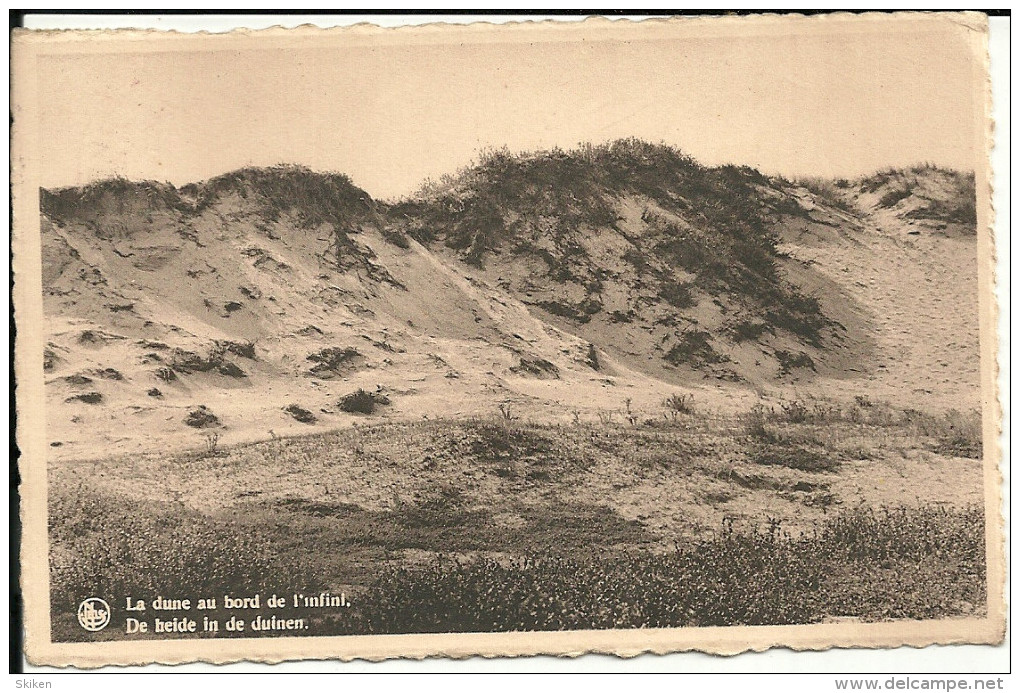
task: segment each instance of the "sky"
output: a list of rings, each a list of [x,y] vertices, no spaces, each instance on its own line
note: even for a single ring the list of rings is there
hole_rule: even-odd
[[[915,23],[803,21],[755,26],[746,22],[589,28],[575,24],[497,33],[469,27],[419,32],[348,32],[284,38],[270,35],[219,36],[82,43],[68,40],[40,52],[37,63],[37,154],[43,187],[78,185],[106,176],[161,180],[183,185],[244,166],[294,163],[347,174],[377,199],[390,199],[413,192],[423,180],[466,166],[485,148],[506,146],[515,152],[632,136],[674,145],[708,165],[738,163],[789,176],[853,177],[885,167],[927,162],[966,170],[975,167],[979,66],[970,32],[944,20]]]

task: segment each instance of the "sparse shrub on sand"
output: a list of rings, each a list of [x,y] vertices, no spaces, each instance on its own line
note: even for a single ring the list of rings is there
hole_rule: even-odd
[[[308,373],[323,378],[332,378],[347,372],[355,368],[363,362],[364,358],[355,347],[327,347],[306,356],[307,360],[315,363]]]
[[[184,420],[185,424],[191,427],[198,428],[206,428],[220,426],[220,419],[214,414],[204,405],[199,405],[199,407],[191,411]]]
[[[85,386],[93,383],[93,379],[90,377],[80,373],[74,375],[66,376],[62,379],[69,384],[75,386]]]
[[[859,215],[860,211],[844,193],[850,184],[845,178],[834,181],[818,177],[798,178],[795,182],[813,193],[823,204],[853,215]]]
[[[69,397],[64,401],[69,402],[81,402],[87,404],[99,404],[103,402],[104,398],[102,394],[98,392],[92,391],[93,392],[81,393]]]
[[[225,361],[217,367],[217,372],[228,377],[240,378],[247,377],[245,372],[238,366],[232,362],[228,361]]]
[[[689,283],[683,283],[672,281],[665,281],[660,285],[658,295],[670,305],[675,308],[682,309],[693,307],[697,302],[692,291],[693,285]]]
[[[905,199],[911,195],[913,189],[909,186],[905,185],[903,187],[895,188],[883,194],[878,203],[879,207],[886,208],[893,207],[899,202]]]
[[[256,345],[254,341],[239,342],[231,341],[218,341],[217,346],[225,352],[251,360],[257,360],[256,349]]]
[[[775,350],[775,356],[779,363],[779,375],[784,376],[789,375],[796,369],[808,368],[813,371],[815,370],[815,364],[812,358],[803,351],[795,353],[783,350]]]
[[[781,401],[779,413],[773,410],[775,419],[791,423],[803,423],[809,420],[809,407],[800,400]]]
[[[219,444],[220,436],[219,432],[215,431],[208,431],[203,434],[203,438],[206,444],[207,451],[210,455],[214,455],[217,453]]]
[[[155,371],[155,376],[160,380],[166,382],[174,382],[177,378],[176,372],[172,368],[164,366]]]
[[[284,410],[299,422],[303,423],[312,424],[317,421],[317,417],[309,410],[304,408],[297,404],[291,403]]]
[[[191,351],[180,349],[174,349],[168,368],[159,370],[158,374],[167,374],[174,371],[185,374],[215,372],[231,377],[239,378],[246,377],[245,371],[224,357],[229,349],[229,343],[218,343],[205,355]],[[245,351],[244,345],[236,345],[241,351]]]
[[[410,242],[407,235],[401,229],[390,226],[384,226],[381,230],[381,234],[386,241],[399,248],[406,249],[410,249]]]
[[[43,366],[44,372],[51,372],[61,360],[52,348],[46,347],[43,352]]]
[[[962,413],[954,409],[940,416],[926,415],[916,416],[914,423],[920,433],[933,439],[932,448],[939,453],[953,456],[980,459],[983,453],[983,441],[982,420],[979,412]]]
[[[389,405],[390,401],[389,397],[379,392],[372,393],[360,388],[359,389],[342,397],[338,402],[338,405],[343,412],[354,413],[372,414],[378,405]]]
[[[766,408],[761,402],[752,407],[750,411],[745,414],[741,417],[742,423],[743,433],[746,438],[752,441],[770,442],[774,440],[774,434],[768,426],[768,422],[773,414],[771,410]]]
[[[667,418],[674,421],[681,415],[690,415],[694,413],[693,399],[693,395],[674,393],[663,400],[663,405]]]
[[[511,421],[517,418],[513,413],[512,405],[509,401],[500,403],[497,408],[503,421]]]
[[[674,366],[687,365],[696,368],[706,365],[721,363],[729,360],[726,356],[718,353],[712,346],[711,334],[703,330],[688,330],[679,335],[676,342],[662,358]]]
[[[771,443],[761,443],[753,445],[747,456],[753,463],[768,466],[780,466],[802,471],[813,472],[830,472],[838,470],[840,466],[840,459],[827,451],[821,451],[787,440]]]
[[[540,301],[534,304],[553,315],[568,319],[581,324],[585,324],[591,321],[592,317],[602,311],[603,306],[599,301],[590,298],[577,303],[554,300]]]
[[[509,371],[522,375],[528,375],[538,377],[546,377],[559,378],[559,368],[551,362],[545,359],[538,357],[530,358],[520,357],[518,365],[511,367]]]
[[[772,331],[769,325],[761,322],[750,320],[739,320],[734,322],[729,326],[728,331],[731,337],[735,343],[741,343],[747,341],[757,341],[766,333]]]

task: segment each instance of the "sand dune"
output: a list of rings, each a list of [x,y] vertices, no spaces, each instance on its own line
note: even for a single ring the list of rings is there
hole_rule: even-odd
[[[702,407],[723,412],[744,411],[760,398],[867,397],[930,410],[976,407],[979,403],[976,245],[965,202],[968,178],[934,168],[885,173],[859,181],[809,185],[765,177],[749,169],[705,169],[671,152],[640,150],[569,157],[540,154],[509,163],[497,173],[482,166],[419,198],[390,205],[377,203],[345,178],[288,167],[244,170],[185,188],[117,180],[43,194],[43,298],[47,317],[47,427],[53,459],[86,459],[117,453],[208,445],[213,434],[226,443],[350,426],[360,420],[337,407],[339,398],[360,388],[390,400],[375,416],[389,420],[489,414],[506,402],[520,415],[556,421],[625,407],[652,412],[670,392],[693,394]],[[202,406],[217,419],[203,428],[188,417]]]

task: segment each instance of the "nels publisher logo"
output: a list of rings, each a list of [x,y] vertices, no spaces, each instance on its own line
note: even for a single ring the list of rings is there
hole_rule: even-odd
[[[109,605],[102,598],[92,597],[83,601],[78,608],[77,616],[80,626],[86,630],[94,632],[99,631],[106,627],[110,621],[111,613]]]

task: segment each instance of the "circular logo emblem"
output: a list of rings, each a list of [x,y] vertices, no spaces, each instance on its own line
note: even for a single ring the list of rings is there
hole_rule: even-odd
[[[85,600],[80,604],[77,614],[78,621],[82,628],[89,631],[99,631],[106,627],[110,621],[111,617],[111,611],[109,605],[101,598],[92,597]]]

